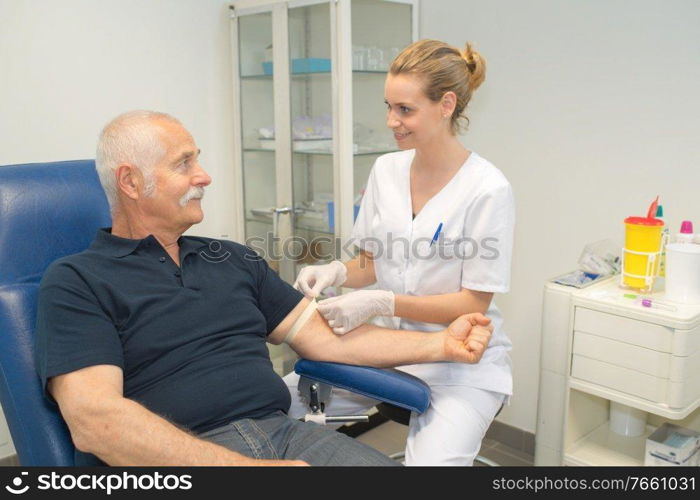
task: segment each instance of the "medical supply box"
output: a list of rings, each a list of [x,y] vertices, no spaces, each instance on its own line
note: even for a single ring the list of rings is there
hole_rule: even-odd
[[[671,466],[675,465],[684,466],[696,466],[700,465],[700,433],[668,423],[664,423],[647,438],[645,452],[645,465],[650,466]]]

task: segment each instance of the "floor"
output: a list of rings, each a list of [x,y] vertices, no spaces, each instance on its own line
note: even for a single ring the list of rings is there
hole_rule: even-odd
[[[9,466],[18,466],[20,465],[16,455],[11,456],[0,459],[0,467]]]
[[[356,439],[369,445],[386,454],[391,454],[404,449],[405,442],[407,434],[407,427],[397,423],[389,421],[361,435]],[[497,463],[502,466],[534,466],[534,457],[492,439],[486,438],[482,443],[480,455]]]

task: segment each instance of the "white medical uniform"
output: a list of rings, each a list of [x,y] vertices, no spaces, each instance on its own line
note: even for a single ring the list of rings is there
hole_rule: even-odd
[[[511,186],[501,171],[473,151],[454,177],[413,218],[410,191],[410,167],[416,150],[406,150],[381,156],[375,162],[352,234],[355,245],[373,254],[378,289],[391,290],[396,294],[420,296],[453,293],[465,288],[476,291],[503,293],[509,291],[514,219],[514,203]],[[496,412],[512,393],[512,372],[509,354],[511,344],[502,327],[502,316],[493,299],[486,314],[492,321],[494,330],[490,343],[479,363],[471,364],[445,362],[408,365],[398,368],[420,378],[431,385],[431,406],[422,415],[412,414],[406,451],[406,465],[470,465],[478,452],[481,441]],[[365,398],[345,393],[341,399],[335,393],[328,413],[358,412],[372,404]],[[375,318],[375,323],[391,328],[425,331],[437,331],[445,328],[445,324],[434,324],[396,318]],[[307,412],[297,401],[294,376],[286,376],[294,401],[289,416],[298,417]],[[441,223],[442,227],[437,241],[430,244]]]

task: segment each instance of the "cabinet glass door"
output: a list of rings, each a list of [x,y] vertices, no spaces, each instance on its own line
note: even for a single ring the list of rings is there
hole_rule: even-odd
[[[302,266],[324,262],[332,258],[334,196],[333,189],[333,124],[331,16],[329,2],[321,2],[315,4],[292,8],[288,10],[291,125],[292,141],[292,175],[294,208],[293,229],[294,243],[285,246],[285,257],[293,261],[295,277]]]
[[[392,134],[386,127],[383,89],[386,72],[393,57],[415,38],[414,5],[410,0],[294,0],[286,2],[280,0],[262,3],[243,1],[231,5],[235,117],[235,153],[241,164],[236,165],[236,217],[241,223],[238,237],[265,257],[270,266],[285,280],[292,283],[302,266],[321,263],[341,257],[338,243],[345,243],[352,225],[353,203],[358,205],[371,167],[378,155],[396,150]],[[271,347],[274,368],[283,374],[289,371],[293,357],[287,347]],[[329,295],[340,291],[328,290]]]
[[[272,269],[289,279],[290,272],[282,273],[284,262],[279,255],[282,246],[275,242],[284,231],[285,219],[291,216],[281,200],[277,182],[280,163],[284,163],[283,156],[279,151],[281,141],[276,135],[275,111],[276,98],[275,94],[273,32],[273,16],[280,16],[278,10],[239,16],[238,21],[238,52],[240,83],[240,104],[242,159],[242,176],[245,228],[245,243],[263,255]],[[280,376],[292,371],[295,358],[293,351],[286,345],[275,346],[268,344],[273,367]]]
[[[390,1],[364,0],[352,0],[352,45],[353,103],[354,195],[357,203],[364,191],[371,167],[378,156],[385,153],[398,150],[392,133],[386,126],[386,107],[384,103],[384,85],[387,72],[391,62],[401,50],[414,40],[414,5],[410,3],[401,3]]]
[[[286,13],[289,46],[274,47],[273,16],[280,15],[279,11],[240,16],[238,25],[239,39],[241,121],[243,150],[243,176],[246,243],[265,255],[270,266],[289,282],[295,278],[300,266],[315,263],[331,256],[333,225],[333,218],[327,215],[333,211],[333,155],[331,53],[331,23],[329,2],[323,1],[314,4],[290,8]],[[288,56],[288,89],[275,89],[276,76],[273,61],[280,53]],[[281,95],[288,95],[288,102],[281,105],[289,108],[291,124],[275,123],[275,105]],[[280,149],[280,136],[289,129],[291,134],[291,161],[285,161],[286,153]],[[280,199],[280,194],[289,188],[291,204]],[[290,186],[276,185],[280,178],[289,180]],[[289,217],[291,221],[291,232],[282,230]],[[279,172],[290,169],[289,176]]]
[[[268,243],[274,229],[274,210],[277,206],[275,165],[276,159],[274,132],[274,93],[272,73],[272,12],[240,16],[238,20],[239,48],[240,93],[242,149],[242,181],[243,189],[246,243],[265,255],[270,266],[278,271],[278,262],[270,257],[272,253]]]

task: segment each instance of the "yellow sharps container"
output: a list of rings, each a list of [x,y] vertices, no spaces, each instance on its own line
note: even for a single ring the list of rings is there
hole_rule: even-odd
[[[662,232],[664,223],[661,219],[642,217],[629,217],[624,220],[625,226],[625,245],[623,251],[622,285],[642,291],[650,291],[658,274],[660,258],[662,250]]]

